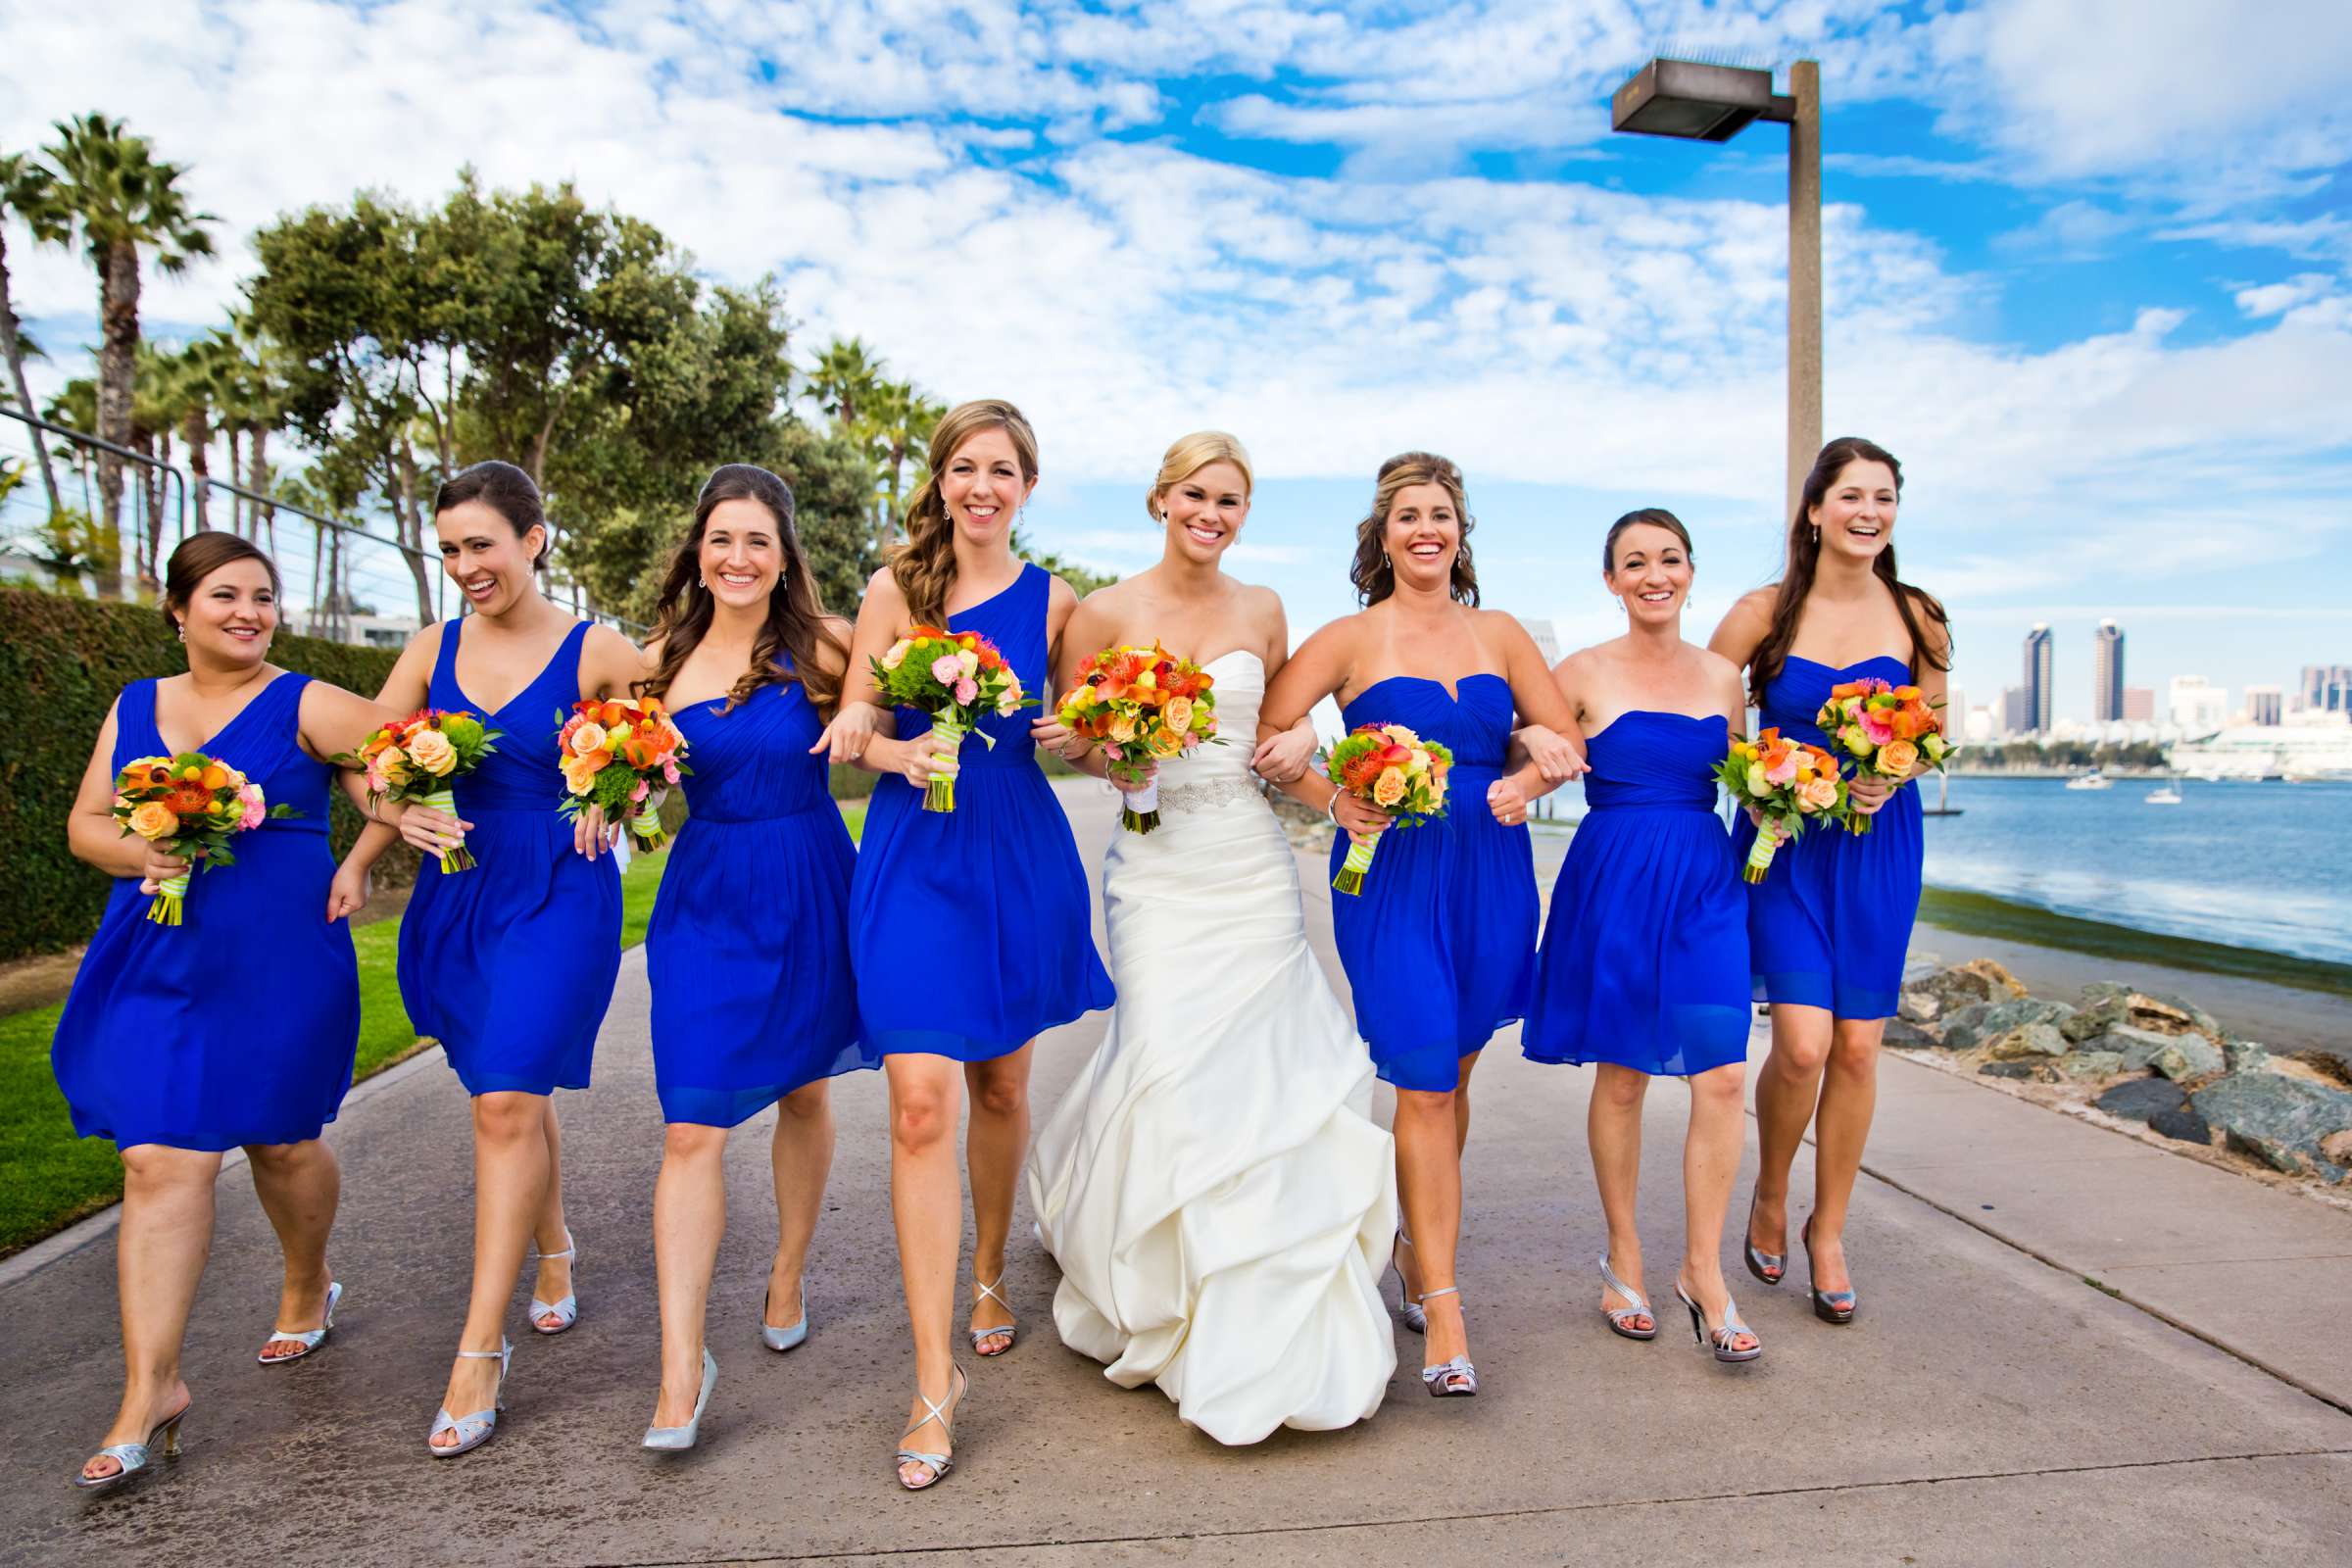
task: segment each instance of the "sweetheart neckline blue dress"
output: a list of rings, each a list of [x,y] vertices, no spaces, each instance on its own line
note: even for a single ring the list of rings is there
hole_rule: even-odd
[[[619,871],[612,856],[591,861],[574,851],[574,825],[558,810],[564,795],[557,734],[579,695],[578,665],[589,623],[576,622],[547,665],[495,713],[472,702],[458,684],[455,666],[465,620],[444,621],[428,692],[429,707],[473,711],[503,734],[479,766],[452,785],[461,817],[474,824],[466,840],[477,865],[449,874],[427,856],[401,924],[398,978],[407,1012],[419,1034],[437,1039],[468,1094],[522,1092],[542,1095],[588,1087],[594,1044],[617,979],[621,918]]]
[[[1453,692],[1429,677],[1396,674],[1372,683],[1341,710],[1348,730],[1369,723],[1396,723],[1448,746],[1454,757],[1445,816],[1384,833],[1359,894],[1333,894],[1335,942],[1350,986],[1356,1022],[1380,1077],[1402,1089],[1445,1093],[1458,1088],[1461,1059],[1481,1052],[1494,1033],[1524,1016],[1531,991],[1540,905],[1528,827],[1498,824],[1487,805],[1487,789],[1500,776],[1515,710],[1508,680],[1500,674],[1482,672],[1461,678]],[[1329,874],[1336,875],[1349,846],[1344,833],[1332,845]]]
[[[291,806],[300,815],[268,820],[233,837],[234,863],[191,876],[180,927],[153,925],[138,875],[114,878],[104,915],[80,964],[53,1039],[52,1065],[77,1135],[203,1152],[305,1142],[335,1118],[353,1072],[360,1014],[356,962],[348,925],[324,918],[336,862],[326,841],[331,765],[311,758],[299,745],[299,710],[308,675],[279,673],[197,750],[233,765],[261,786],[270,804]],[[155,679],[124,686],[118,702],[113,766],[171,751],[155,725]]]
[[[1838,828],[1812,828],[1779,849],[1765,880],[1747,887],[1754,999],[1823,1008],[1842,1020],[1879,1020],[1894,1015],[1921,892],[1925,832],[1919,790],[1901,787],[1876,815],[1871,833],[1857,836]],[[1814,720],[1833,686],[1864,675],[1905,685],[1913,677],[1906,662],[1883,654],[1839,668],[1791,655],[1759,695],[1762,724],[1816,745],[1828,744]],[[1743,858],[1756,833],[1742,816],[1736,833],[1736,850]]]
[[[1730,835],[1714,811],[1718,791],[1713,769],[1729,749],[1730,725],[1723,716],[1634,710],[1587,738],[1586,811],[1555,881],[1522,1050],[1530,1059],[1551,1063],[1608,1062],[1655,1075],[1688,1076],[1745,1059],[1751,1007],[1747,907]]]

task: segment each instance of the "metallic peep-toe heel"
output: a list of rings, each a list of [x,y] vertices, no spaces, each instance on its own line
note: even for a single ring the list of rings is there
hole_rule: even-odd
[[[1432,1396],[1475,1396],[1479,1391],[1476,1369],[1468,1356],[1463,1353],[1438,1365],[1424,1365],[1421,1375]],[[1459,1295],[1458,1287],[1446,1287],[1439,1290],[1426,1292],[1421,1298],[1424,1302],[1442,1297]]]
[[[108,1476],[92,1477],[85,1473],[89,1459],[84,1460],[84,1469],[75,1473],[73,1484],[78,1489],[94,1492],[112,1489],[128,1483],[153,1469],[153,1456],[158,1447],[164,1457],[176,1458],[181,1451],[180,1424],[192,1406],[192,1400],[178,1411],[160,1422],[151,1430],[145,1442],[109,1445],[98,1449],[89,1458],[112,1457],[121,1468]]]
[[[455,1352],[459,1358],[497,1359],[500,1367],[492,1407],[461,1417],[453,1417],[445,1407],[438,1410],[427,1436],[428,1452],[437,1457],[455,1457],[479,1446],[490,1439],[496,1429],[497,1415],[504,1410],[503,1388],[511,1366],[512,1345],[502,1334],[502,1348],[498,1352],[462,1350]],[[459,1438],[458,1444],[446,1446],[434,1445],[431,1440],[444,1432],[455,1432]]]
[[[1600,1308],[1612,1332],[1626,1339],[1644,1342],[1654,1340],[1658,1332],[1656,1315],[1642,1294],[1627,1285],[1614,1274],[1608,1254],[1604,1252],[1597,1260],[1597,1268],[1607,1290],[1618,1295],[1632,1304],[1621,1308]],[[1650,1325],[1645,1329],[1630,1327],[1630,1320],[1637,1317],[1647,1317]]]
[[[1392,1273],[1396,1275],[1399,1290],[1398,1314],[1405,1327],[1416,1333],[1426,1333],[1426,1314],[1420,1298],[1410,1296],[1406,1280],[1396,1255],[1396,1247],[1412,1248],[1411,1240],[1400,1227],[1392,1250]]]
[[[1740,1363],[1755,1360],[1762,1354],[1761,1341],[1740,1317],[1736,1303],[1727,1290],[1726,1308],[1722,1324],[1718,1327],[1707,1327],[1700,1307],[1678,1280],[1674,1293],[1690,1311],[1696,1343],[1702,1347],[1712,1344],[1714,1356],[1719,1362]],[[1745,1349],[1734,1348],[1732,1342],[1740,1335],[1745,1335],[1757,1342]]]
[[[323,1325],[316,1330],[294,1331],[273,1328],[261,1352],[257,1352],[257,1361],[263,1365],[284,1364],[304,1357],[318,1348],[333,1330],[336,1308],[345,1291],[339,1282],[331,1282],[326,1298]],[[272,1356],[267,1352],[269,1345],[282,1341],[298,1343],[303,1348],[291,1353]]]
[[[1852,1322],[1859,1306],[1855,1291],[1823,1292],[1813,1281],[1815,1277],[1810,1241],[1810,1214],[1802,1227],[1801,1239],[1808,1255],[1809,1286],[1814,1313],[1825,1322],[1842,1326]]]
[[[576,1287],[576,1240],[566,1228],[566,1248],[560,1251],[540,1254],[541,1259],[570,1259],[575,1263],[572,1272],[574,1288],[554,1304],[547,1303],[534,1297],[529,1304],[529,1320],[535,1332],[548,1336],[564,1333],[576,1324],[579,1314]],[[553,1327],[542,1326],[539,1319],[553,1315],[561,1320]]]
[[[900,1475],[900,1485],[910,1492],[924,1490],[942,1480],[955,1467],[952,1454],[928,1453],[902,1447],[895,1456],[894,1467],[910,1463],[924,1467],[929,1473],[925,1479],[911,1484]],[[917,1396],[927,1411],[902,1434],[903,1444],[927,1425],[937,1421],[949,1443],[953,1446],[953,1420],[945,1407],[946,1401],[933,1401],[918,1389]],[[961,1399],[968,1389],[968,1378],[958,1365],[955,1370],[955,1384],[950,1393],[955,1409],[959,1413]]]
[[[795,1323],[781,1328],[770,1326],[767,1321],[767,1309],[773,1295],[764,1296],[761,1319],[761,1339],[766,1348],[775,1352],[789,1351],[806,1342],[809,1332],[806,1279],[805,1274],[801,1283],[799,1319]]]
[[[988,1359],[1008,1353],[1017,1342],[1017,1322],[983,1329],[977,1328],[967,1330],[975,1352]],[[1008,1312],[1012,1311],[1008,1301],[998,1293],[997,1287],[1002,1285],[1004,1276],[1001,1273],[998,1281],[993,1284],[984,1284],[975,1279],[975,1308],[981,1299],[994,1299]],[[1001,1349],[991,1350],[984,1348],[984,1342],[1001,1335],[1006,1341]]]
[[[673,1427],[648,1426],[641,1446],[649,1450],[667,1451],[683,1451],[695,1447],[699,1435],[699,1426],[713,1392],[718,1369],[714,1358],[706,1346],[703,1354],[703,1366],[700,1390],[692,1415],[687,1423]]]
[[[1767,1286],[1778,1286],[1786,1276],[1786,1254],[1765,1253],[1754,1246],[1752,1228],[1756,1199],[1751,1189],[1751,1202],[1746,1224],[1743,1230],[1743,1256],[1748,1272]]]

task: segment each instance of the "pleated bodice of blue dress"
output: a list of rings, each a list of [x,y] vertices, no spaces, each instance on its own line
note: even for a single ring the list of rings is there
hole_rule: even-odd
[[[1540,906],[1528,828],[1497,823],[1487,802],[1488,788],[1500,777],[1515,714],[1511,689],[1501,674],[1478,673],[1463,678],[1452,693],[1435,679],[1391,675],[1365,688],[1342,709],[1345,725],[1397,724],[1447,746],[1454,757],[1445,816],[1384,833],[1358,895],[1333,895],[1335,941],[1351,988],[1356,1023],[1381,1077],[1401,1088],[1435,1092],[1457,1088],[1460,1058],[1478,1053],[1495,1031],[1524,1016],[1532,979]],[[1336,875],[1349,843],[1342,834],[1331,847],[1330,871]]]
[[[1876,1020],[1894,1015],[1922,885],[1924,827],[1919,790],[1904,786],[1877,812],[1870,832],[1857,837],[1838,827],[1815,827],[1780,847],[1766,879],[1748,887],[1753,994],[1758,1000],[1824,1008],[1839,1019]],[[1828,742],[1815,720],[1833,686],[1859,678],[1879,678],[1900,686],[1912,678],[1904,661],[1883,654],[1839,669],[1791,655],[1759,695],[1762,725],[1818,746]],[[1736,831],[1736,849],[1744,858],[1756,830],[1742,818]]]
[[[724,699],[672,708],[692,771],[681,780],[690,814],[671,847],[646,939],[657,1088],[664,1121],[732,1127],[807,1084],[879,1061],[862,1044],[848,946],[848,907],[856,852],[828,787],[828,760],[810,752],[824,725],[798,680],[762,685],[730,711]]]
[[[574,851],[574,825],[558,810],[564,796],[557,733],[580,695],[578,670],[588,623],[576,623],[545,669],[495,712],[466,697],[456,676],[457,656],[466,620],[444,621],[427,702],[435,709],[471,711],[503,734],[479,766],[452,785],[475,866],[447,874],[427,856],[401,925],[398,977],[408,1014],[420,1034],[437,1038],[468,1094],[586,1088],[596,1040],[617,977],[621,919],[619,873],[612,856],[589,859]]]
[[[1730,836],[1714,810],[1719,790],[1712,771],[1728,752],[1731,726],[1723,716],[1634,710],[1621,714],[1587,740],[1586,811],[1555,882],[1521,1047],[1530,1059],[1557,1063],[1610,1062],[1656,1075],[1687,1076],[1744,1059],[1750,1017],[1747,907]]]
[[[954,812],[925,811],[921,792],[896,773],[878,779],[864,824],[852,893],[851,946],[864,1038],[882,1053],[932,1054],[968,1061],[1004,1056],[1044,1031],[1112,1004],[1112,986],[1092,939],[1092,897],[1067,819],[1036,758],[1029,727],[1040,710],[1032,706],[1006,717],[986,713],[961,743]],[[977,632],[1000,649],[1030,697],[1052,703],[1048,628],[1052,574],[1026,563],[1013,583],[988,600],[949,616],[948,630]],[[898,710],[898,735],[905,740],[928,730],[931,717],[915,709]]]
[[[326,922],[327,895],[336,865],[327,841],[329,782],[336,769],[302,751],[298,710],[309,676],[281,672],[198,750],[237,768],[262,787],[268,803],[296,810],[233,836],[234,864],[191,875],[180,927],[150,924],[138,875],[115,878],[101,923],[84,956],[53,1040],[52,1066],[78,1135],[206,1152],[310,1140],[335,1116],[352,1075],[360,1014],[354,948],[346,924]],[[126,685],[119,698],[113,766],[172,751],[156,728],[154,679]]]

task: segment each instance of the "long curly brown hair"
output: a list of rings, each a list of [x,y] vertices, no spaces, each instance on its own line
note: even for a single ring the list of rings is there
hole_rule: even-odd
[[[1427,484],[1439,484],[1448,493],[1459,520],[1459,544],[1450,574],[1449,593],[1452,600],[1474,608],[1481,604],[1469,538],[1475,523],[1467,508],[1463,476],[1457,465],[1439,455],[1416,451],[1396,455],[1382,464],[1376,476],[1376,492],[1371,511],[1356,526],[1356,548],[1349,574],[1360,604],[1369,607],[1395,594],[1396,572],[1385,546],[1385,532],[1397,496],[1404,488]]]
[[[784,566],[768,600],[766,617],[756,639],[750,664],[728,693],[726,711],[746,702],[762,686],[799,681],[812,706],[828,716],[838,708],[848,658],[847,644],[831,626],[797,533],[795,502],[789,486],[775,474],[753,465],[725,465],[712,471],[699,493],[691,530],[674,552],[659,599],[655,636],[662,640],[662,659],[653,674],[636,684],[639,694],[665,698],[680,668],[710,630],[716,601],[701,581],[700,554],[711,514],[726,501],[749,500],[762,505],[775,520]],[[828,662],[819,647],[836,649],[838,657]]]
[[[956,452],[971,436],[988,429],[1004,428],[1013,444],[1025,486],[1038,478],[1038,446],[1032,427],[1017,408],[1003,399],[984,399],[963,403],[951,410],[934,427],[927,450],[925,477],[908,504],[904,517],[908,540],[893,554],[889,566],[916,624],[946,625],[946,604],[955,582],[954,524],[940,492],[940,476]]]

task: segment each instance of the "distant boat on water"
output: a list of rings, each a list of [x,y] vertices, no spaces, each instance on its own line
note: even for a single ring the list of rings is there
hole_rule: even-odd
[[[2174,806],[2182,804],[2183,797],[2179,788],[2171,784],[2164,784],[2144,797],[2146,805]]]
[[[2112,787],[2113,782],[2095,768],[2089,772],[2068,779],[2064,787],[2071,791],[2106,790]]]

